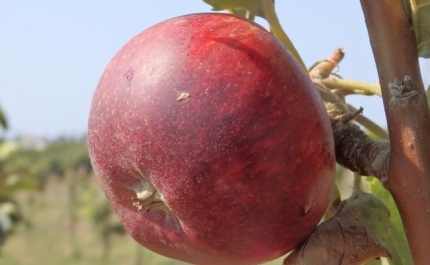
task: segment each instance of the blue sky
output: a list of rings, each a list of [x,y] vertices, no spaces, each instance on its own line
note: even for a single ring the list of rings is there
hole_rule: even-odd
[[[200,0],[159,0],[155,1],[141,0],[106,1],[95,0],[89,1],[58,1],[50,0],[28,1],[16,0],[14,1],[2,1],[0,12],[0,103],[9,120],[10,129],[5,136],[12,137],[23,134],[31,134],[42,137],[53,138],[60,136],[83,136],[86,132],[88,114],[93,93],[103,70],[119,48],[135,35],[154,24],[172,17],[199,12],[210,12],[210,7]],[[344,78],[377,83],[377,75],[359,1],[331,0],[333,1],[308,0],[310,1],[277,1],[277,10],[282,24],[304,59],[307,66],[318,60],[327,57],[336,47],[344,47],[346,55],[339,72]],[[369,116],[378,123],[385,127],[385,119],[381,99],[377,97],[349,96],[347,101],[356,107],[363,106],[365,115]],[[430,80],[430,60],[422,60],[423,76],[427,85]],[[265,25],[264,21],[257,20]]]

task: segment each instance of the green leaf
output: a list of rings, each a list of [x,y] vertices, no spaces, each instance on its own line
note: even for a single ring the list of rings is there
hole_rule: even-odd
[[[364,192],[356,189],[348,200],[347,200],[349,208],[356,218],[365,226],[367,231],[376,239],[382,244],[390,235],[391,223],[389,210],[381,200],[373,194]]]
[[[285,47],[290,52],[300,65],[304,71],[308,71],[300,55],[289,38],[288,36],[282,28],[276,13],[274,5],[275,5],[275,0],[202,0],[206,3],[212,6],[214,11],[227,10],[232,13],[235,13],[235,10],[239,9],[243,9],[248,11],[251,15],[246,17],[252,18],[252,16],[258,16],[266,19],[269,24],[272,33]]]
[[[430,0],[403,0],[406,12],[409,16],[414,29],[417,40],[418,49],[418,53],[420,57],[426,58],[430,58]]]
[[[388,260],[390,264],[397,265],[406,265],[413,264],[408,244],[404,230],[401,218],[396,206],[395,202],[390,194],[380,183],[376,178],[369,178],[369,191],[383,201],[388,208],[390,212],[391,224],[391,229],[389,237],[385,240],[384,244],[390,251],[392,255],[392,260]]]
[[[248,11],[244,9],[230,9],[232,10],[228,10],[228,12],[236,15],[250,20],[253,21],[255,20],[255,15]]]
[[[214,11],[229,10],[240,9],[244,9],[248,11],[253,15],[265,18],[263,9],[259,1],[255,0],[202,0],[206,3],[212,6],[212,10]]]

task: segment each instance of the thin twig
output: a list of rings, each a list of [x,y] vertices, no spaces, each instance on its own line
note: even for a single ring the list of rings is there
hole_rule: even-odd
[[[377,124],[362,114],[355,118],[355,121],[364,127],[371,132],[376,136],[381,139],[389,140],[389,134]],[[358,110],[349,104],[347,105],[351,111],[356,111]]]
[[[337,79],[332,78],[328,78],[323,80],[322,81],[327,88],[332,89],[337,89],[351,91],[362,91],[364,92],[359,94],[361,94],[382,96],[381,91],[379,84],[373,84],[365,82],[353,80]]]
[[[341,62],[345,55],[343,48],[337,48],[327,59],[323,60],[320,61],[315,64],[308,70],[309,74],[312,79],[325,79],[329,77],[333,72],[334,68],[339,68],[339,63]]]

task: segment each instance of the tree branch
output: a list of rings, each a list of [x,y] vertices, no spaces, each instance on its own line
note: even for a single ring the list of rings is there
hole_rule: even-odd
[[[370,124],[368,120],[361,115],[362,110],[351,109],[344,101],[344,91],[330,91],[327,87],[325,82],[344,57],[343,49],[339,48],[325,60],[322,60],[311,68],[309,74],[317,89],[324,103],[331,122],[335,146],[336,161],[341,165],[353,171],[366,176],[375,176],[382,181],[385,181],[387,176],[388,160],[390,149],[388,141],[376,141],[372,139],[355,124],[351,121],[357,118],[368,125]],[[386,136],[386,132],[375,131],[383,136]],[[381,129],[377,126],[373,126],[372,129],[376,128]],[[353,85],[350,89],[356,89]],[[332,92],[339,92],[338,95]]]
[[[324,103],[331,122],[335,146],[336,161],[341,165],[364,176],[374,176],[383,182],[387,179],[388,161],[390,150],[389,142],[384,140],[376,141],[372,139],[364,132],[360,128],[360,127],[351,121],[361,114],[362,108],[351,112],[347,105],[333,93],[321,84],[313,80],[321,96]]]
[[[365,82],[352,80],[336,79],[332,78],[328,78],[323,80],[324,85],[328,88],[331,89],[337,89],[349,91],[356,91],[355,94],[374,95],[376,95],[381,96],[381,92],[380,88],[378,84],[373,84]]]
[[[361,0],[361,2],[378,71],[384,104],[390,136],[391,153],[389,158],[388,179],[384,184],[393,196],[402,218],[414,262],[417,265],[428,264],[428,251],[430,247],[430,238],[428,234],[430,227],[430,118],[422,80],[419,69],[416,40],[405,12],[401,0]]]

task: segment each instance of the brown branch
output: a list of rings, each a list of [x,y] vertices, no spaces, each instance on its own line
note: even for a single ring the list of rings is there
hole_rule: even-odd
[[[332,124],[335,146],[336,159],[339,164],[353,171],[365,176],[375,176],[382,181],[386,180],[387,176],[388,162],[389,152],[390,150],[388,141],[376,141],[372,139],[355,124],[353,123],[345,123],[340,119]]]
[[[429,113],[419,68],[416,41],[401,0],[361,0],[370,40],[378,71],[390,136],[391,153],[389,159],[388,179],[384,184],[393,196],[402,218],[414,262],[417,265],[428,264],[430,244],[428,233],[430,229],[430,130]]]
[[[360,116],[363,109],[351,111],[345,103],[333,93],[321,84],[314,81],[316,86],[324,102],[332,127],[335,146],[336,161],[341,165],[364,176],[375,176],[382,181],[385,181],[387,177],[388,160],[390,149],[389,142],[384,140],[376,141],[372,139],[355,124],[352,120]]]
[[[388,163],[388,159],[390,147],[388,141],[375,141],[365,134],[352,120],[358,117],[363,120],[361,113],[364,109],[356,110],[351,110],[346,104],[344,100],[344,91],[339,91],[335,90],[331,91],[327,88],[325,81],[327,81],[331,73],[344,57],[343,49],[339,48],[325,60],[318,63],[310,70],[309,74],[322,98],[331,122],[335,146],[336,161],[341,165],[353,171],[366,176],[375,176],[384,182],[387,175]]]

